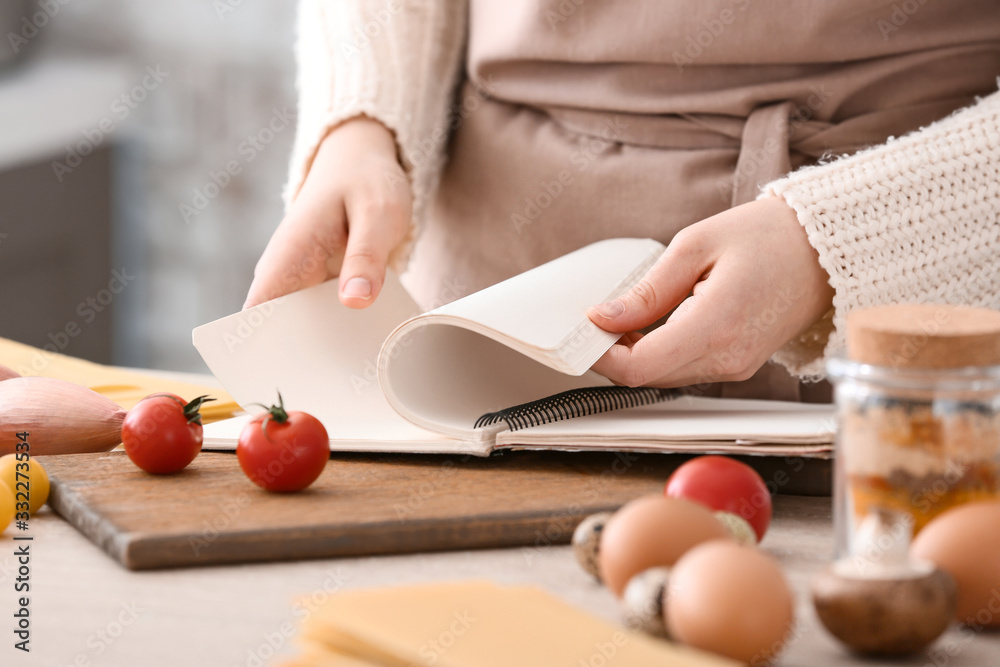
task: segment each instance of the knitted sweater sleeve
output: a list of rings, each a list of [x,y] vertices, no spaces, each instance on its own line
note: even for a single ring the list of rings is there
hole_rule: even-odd
[[[995,93],[919,131],[835,161],[801,169],[764,187],[762,196],[779,195],[795,210],[835,291],[832,310],[802,336],[786,344],[772,358],[800,377],[823,377],[825,357],[844,348],[845,317],[851,310],[888,303],[925,302],[948,303],[1000,308],[1000,93]]]
[[[414,222],[420,220],[441,171],[455,89],[466,42],[468,0],[301,0],[299,7],[296,54],[298,66],[298,124],[284,196],[286,208],[294,201],[311,167],[320,144],[330,131],[346,120],[363,114],[379,121],[394,133],[401,163],[410,178],[414,199]],[[391,264],[400,271],[416,232],[414,223],[408,240],[390,258]]]

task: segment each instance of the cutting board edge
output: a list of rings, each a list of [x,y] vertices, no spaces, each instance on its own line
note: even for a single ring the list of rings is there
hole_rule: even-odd
[[[80,494],[68,488],[55,476],[50,481],[50,491],[48,502],[53,511],[86,537],[89,541],[120,563],[124,563],[133,542],[138,534],[125,529],[110,519],[99,515],[95,510],[80,499]]]
[[[533,516],[530,511],[520,515],[485,515],[469,521],[442,525],[439,518],[405,522],[406,530],[393,530],[391,539],[385,539],[385,522],[351,526],[354,532],[348,536],[336,527],[327,535],[321,530],[299,538],[290,535],[302,530],[297,528],[276,532],[272,530],[251,530],[227,533],[223,552],[206,547],[205,558],[192,553],[192,535],[148,535],[131,532],[130,538],[114,556],[126,569],[138,571],[248,563],[328,559],[455,550],[454,536],[461,532],[463,549],[511,548],[536,549],[544,546],[568,544],[577,524],[592,513],[615,510],[616,505],[603,505],[585,509],[575,514],[559,513],[558,529],[550,531],[555,517],[551,512]],[[262,545],[271,547],[264,550],[254,548]],[[177,557],[183,551],[186,557]],[[275,544],[285,545],[274,549]],[[259,540],[266,535],[267,541]]]

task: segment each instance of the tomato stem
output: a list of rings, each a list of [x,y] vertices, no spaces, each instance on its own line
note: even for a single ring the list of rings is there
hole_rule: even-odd
[[[278,423],[284,423],[288,421],[289,416],[283,405],[283,399],[279,391],[278,393],[278,404],[269,408],[269,411],[272,419]]]
[[[278,404],[269,406],[259,403],[251,403],[247,405],[256,405],[265,409],[268,413],[262,422],[262,430],[266,439],[270,440],[266,430],[268,422],[273,421],[280,424],[288,422],[289,416],[283,404],[283,399],[280,392],[277,392],[278,398]]]
[[[202,405],[207,402],[216,400],[215,398],[211,398],[207,395],[203,395],[194,399],[185,405],[183,409],[183,413],[186,418],[188,423],[193,423],[201,424],[201,416],[199,411]]]
[[[283,404],[283,400],[279,391],[278,393],[278,404],[270,406],[255,402],[247,404],[261,407],[265,409],[269,415],[268,419],[274,420],[278,423],[285,423],[290,418]]]

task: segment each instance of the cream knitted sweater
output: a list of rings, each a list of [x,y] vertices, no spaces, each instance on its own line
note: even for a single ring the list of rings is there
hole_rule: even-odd
[[[796,212],[836,291],[831,312],[797,340],[789,342],[773,358],[801,377],[822,377],[825,357],[844,348],[845,315],[855,308],[895,302],[946,302],[1000,308],[1000,93],[996,93],[920,131],[850,156],[797,171],[764,187],[762,195],[780,195]],[[418,230],[441,171],[466,36],[468,0],[343,0],[328,7],[324,0],[301,0],[299,18],[299,124],[285,196],[286,204],[294,200],[325,134],[345,120],[363,114],[379,120],[395,133],[402,164],[410,175],[414,196],[414,230]]]

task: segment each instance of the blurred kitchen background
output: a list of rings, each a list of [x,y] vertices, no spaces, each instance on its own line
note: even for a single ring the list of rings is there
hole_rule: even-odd
[[[258,256],[282,214],[281,192],[295,129],[294,2],[254,0],[0,0],[0,336],[104,363],[178,370],[205,370],[191,343],[191,328],[240,309]]]

